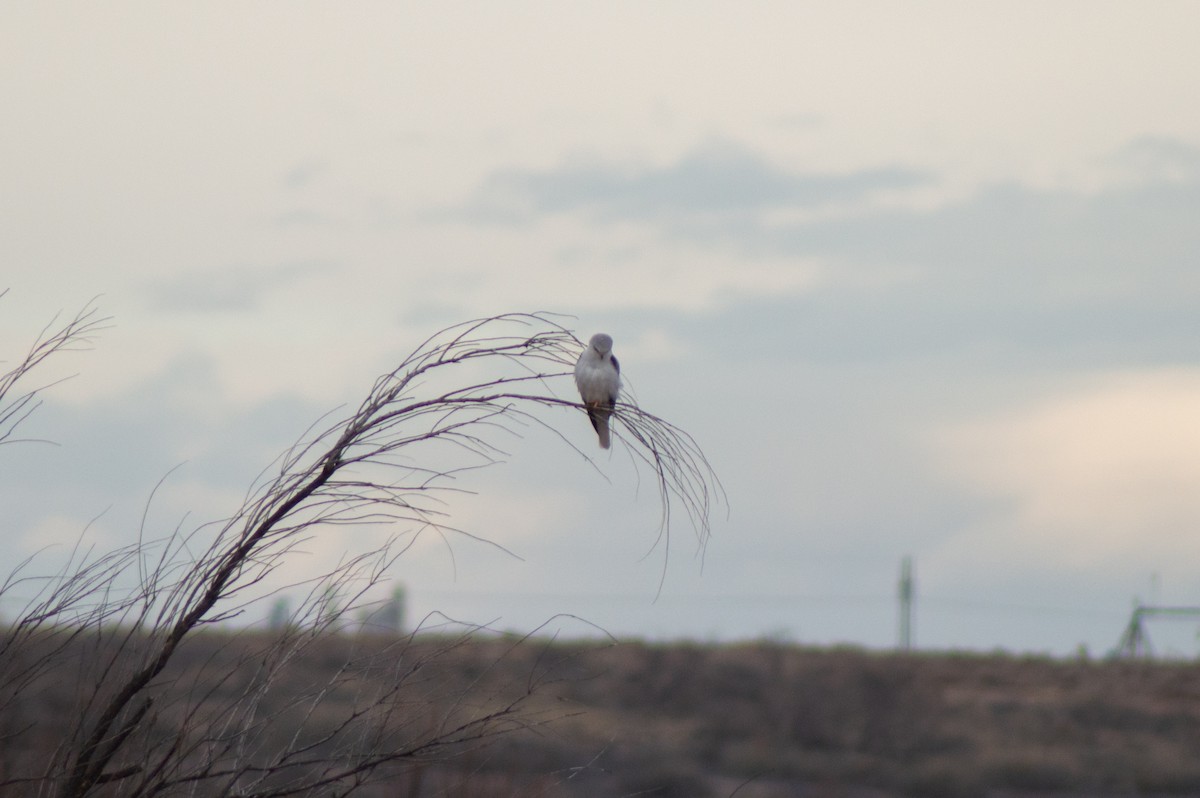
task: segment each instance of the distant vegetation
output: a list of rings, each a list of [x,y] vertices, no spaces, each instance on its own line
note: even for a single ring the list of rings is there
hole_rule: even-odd
[[[394,716],[390,743],[428,739],[471,718],[492,717],[487,733],[452,746],[453,756],[435,748],[387,766],[379,778],[351,793],[365,798],[646,796],[768,798],[799,796],[926,797],[1200,795],[1200,669],[1183,663],[1061,661],[1007,656],[883,654],[851,649],[811,650],[768,642],[728,646],[568,643],[498,637],[345,635],[329,633],[298,648],[286,676],[264,685],[254,745],[285,751],[301,727],[312,782],[353,714],[381,695],[411,713]],[[279,650],[277,633],[207,633],[188,641],[165,677],[205,698],[191,713],[219,712],[262,679],[261,652]],[[0,782],[49,756],[75,733],[78,685],[44,677],[28,684],[20,700],[0,715]],[[165,739],[179,738],[188,715],[169,711],[159,714],[157,733]],[[10,784],[3,795],[37,795]],[[93,641],[80,641],[80,651],[94,650]]]

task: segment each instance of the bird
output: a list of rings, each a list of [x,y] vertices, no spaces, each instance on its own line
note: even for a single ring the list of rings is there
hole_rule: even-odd
[[[609,424],[610,417],[618,397],[621,385],[619,361],[612,353],[613,338],[605,333],[597,333],[591,337],[589,343],[578,359],[574,372],[576,385],[598,437],[601,448],[607,449],[611,446]]]

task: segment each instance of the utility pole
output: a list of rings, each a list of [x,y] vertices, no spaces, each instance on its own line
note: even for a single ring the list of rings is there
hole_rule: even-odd
[[[913,603],[915,590],[911,556],[906,556],[902,559],[899,586],[899,648],[903,651],[910,651],[913,643]]]

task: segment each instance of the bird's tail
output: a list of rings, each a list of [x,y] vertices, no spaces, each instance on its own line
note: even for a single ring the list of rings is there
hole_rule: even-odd
[[[611,444],[609,424],[609,418],[611,414],[611,409],[600,407],[589,407],[588,412],[591,422],[598,436],[600,446],[604,449],[609,449]]]

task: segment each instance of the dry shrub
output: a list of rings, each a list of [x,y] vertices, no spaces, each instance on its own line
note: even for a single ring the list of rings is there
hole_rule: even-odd
[[[989,786],[1021,791],[1064,791],[1085,782],[1089,775],[1081,766],[1077,756],[1065,751],[1040,749],[1031,747],[1012,753],[984,753],[979,766],[979,778]]]
[[[57,574],[30,573],[27,561],[0,584],[0,598],[33,587],[35,594],[0,633],[1,788],[8,794],[82,796],[227,795],[266,798],[363,792],[372,780],[396,781],[397,773],[445,772],[429,766],[505,734],[538,726],[545,718],[533,699],[549,677],[543,662],[520,655],[523,640],[493,642],[495,659],[463,680],[455,666],[456,653],[472,636],[469,631],[448,641],[377,640],[346,646],[337,632],[419,534],[481,539],[452,525],[444,506],[463,472],[495,464],[503,455],[495,439],[535,425],[548,429],[554,412],[583,410],[574,397],[571,372],[582,343],[549,314],[504,314],[449,327],[420,343],[394,370],[379,377],[356,410],[328,427],[311,432],[280,456],[249,489],[243,505],[226,520],[154,536],[144,528],[136,542],[109,552],[76,551]],[[619,402],[613,412],[627,456],[658,490],[661,512],[658,534],[665,568],[674,516],[690,520],[700,548],[707,541],[710,509],[724,494],[703,453],[687,433],[632,403]],[[339,526],[385,525],[396,532],[387,544],[351,555],[302,587],[309,592],[279,635],[231,639],[204,633],[270,598],[272,581],[309,537]],[[17,388],[46,359],[87,343],[104,322],[89,307],[59,328],[47,327],[15,368],[0,376],[0,444],[37,406],[39,388],[19,394]],[[496,662],[517,659],[527,668],[512,691]],[[10,753],[32,740],[44,746]],[[571,399],[558,397],[554,385],[565,387]],[[44,712],[56,700],[62,712]]]

